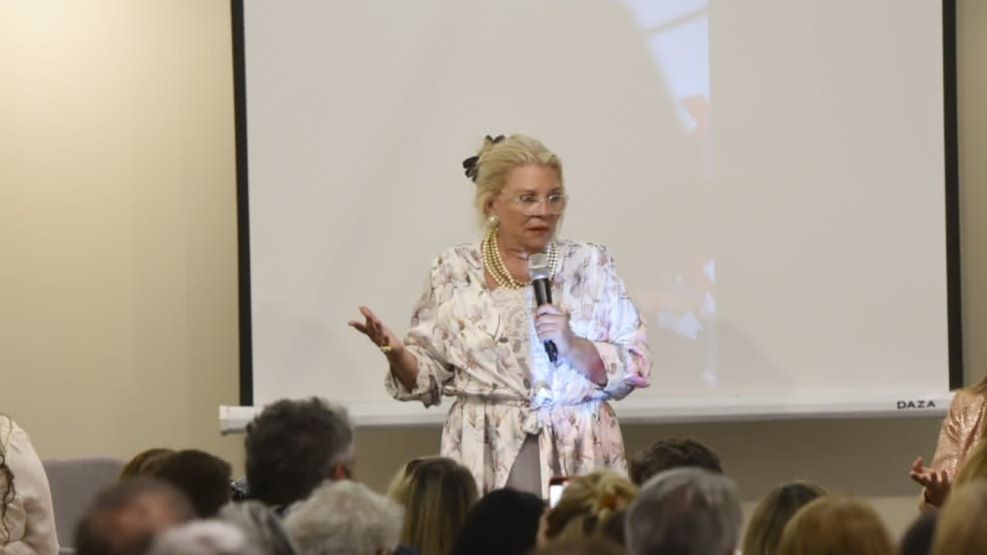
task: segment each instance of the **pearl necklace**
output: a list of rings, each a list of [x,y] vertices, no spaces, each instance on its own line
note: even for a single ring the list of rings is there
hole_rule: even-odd
[[[481,243],[481,251],[485,268],[490,274],[498,285],[510,289],[520,289],[527,286],[532,282],[517,280],[512,276],[502,258],[496,236],[496,226],[492,226]],[[547,251],[548,265],[550,269],[550,273],[553,277],[557,269],[558,255],[556,246],[553,240],[549,245]]]

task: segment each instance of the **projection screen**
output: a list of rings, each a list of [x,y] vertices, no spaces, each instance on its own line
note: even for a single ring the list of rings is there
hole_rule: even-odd
[[[364,426],[441,422],[449,402],[431,409],[392,400],[382,388],[387,363],[375,347],[346,325],[361,304],[371,306],[391,327],[403,334],[433,258],[447,246],[480,240],[471,184],[459,163],[475,152],[485,134],[524,133],[538,138],[561,156],[569,202],[560,236],[606,244],[647,323],[654,360],[650,384],[614,406],[625,421],[877,413],[888,414],[943,409],[951,385],[960,385],[955,229],[955,131],[952,118],[950,8],[938,0],[742,0],[505,0],[477,3],[452,0],[282,1],[234,1],[238,63],[243,338],[242,403],[259,406],[279,398],[318,395],[343,401]]]

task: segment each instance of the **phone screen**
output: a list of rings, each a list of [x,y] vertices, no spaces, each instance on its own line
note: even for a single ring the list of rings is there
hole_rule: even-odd
[[[554,477],[550,479],[549,486],[549,507],[553,507],[557,504],[561,497],[565,488],[572,478],[567,477]]]

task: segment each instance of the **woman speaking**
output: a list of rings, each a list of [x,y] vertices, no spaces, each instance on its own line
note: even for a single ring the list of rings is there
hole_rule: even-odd
[[[551,476],[584,474],[599,468],[627,471],[620,428],[608,400],[624,398],[634,388],[647,386],[651,365],[644,324],[628,296],[609,253],[599,245],[557,239],[556,233],[567,204],[560,159],[537,140],[521,135],[487,138],[477,154],[463,162],[467,175],[476,185],[475,206],[486,230],[479,244],[458,245],[442,252],[432,264],[426,288],[413,313],[411,327],[403,342],[366,307],[359,307],[365,321],[349,322],[378,346],[390,364],[385,387],[397,400],[419,400],[427,406],[438,404],[443,395],[455,397],[442,432],[441,453],[468,467],[484,492],[506,486],[546,495]],[[531,285],[530,258],[541,253],[538,271],[548,280],[552,302],[539,303]]]

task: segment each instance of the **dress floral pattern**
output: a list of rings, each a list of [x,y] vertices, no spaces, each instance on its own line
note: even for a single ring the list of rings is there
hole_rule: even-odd
[[[389,372],[384,382],[388,392],[398,400],[419,400],[427,407],[440,404],[443,396],[455,397],[443,428],[441,452],[469,468],[484,493],[504,486],[527,434],[538,437],[543,494],[547,494],[547,480],[556,475],[581,475],[603,467],[626,473],[626,463],[619,424],[607,400],[624,398],[636,387],[647,387],[651,364],[645,326],[617,274],[612,257],[602,246],[565,240],[558,243],[559,267],[552,281],[553,303],[569,313],[572,332],[593,342],[606,368],[608,382],[601,388],[564,362],[552,365],[535,333],[533,318],[535,304],[531,288],[489,290],[486,286],[479,244],[452,246],[434,261],[424,293],[415,308],[405,344],[418,360],[419,374],[414,388],[408,392]]]

